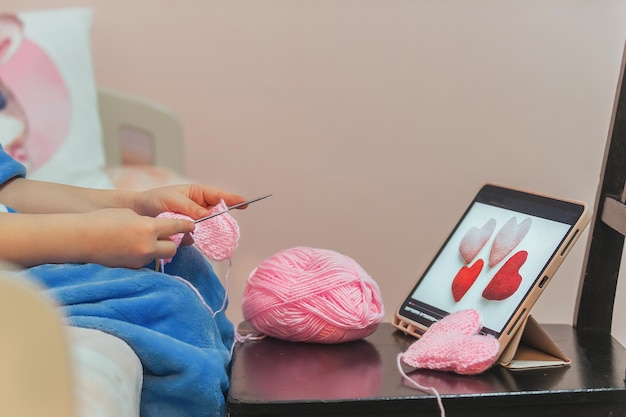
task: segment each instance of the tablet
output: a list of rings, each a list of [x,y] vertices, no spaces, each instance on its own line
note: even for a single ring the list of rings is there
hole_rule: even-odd
[[[585,203],[506,187],[494,184],[486,184],[479,191],[433,259],[396,312],[392,325],[404,332],[419,337],[434,323],[449,314],[464,309],[475,309],[481,314],[483,325],[482,333],[498,337],[502,352],[521,324],[588,223],[591,216]]]

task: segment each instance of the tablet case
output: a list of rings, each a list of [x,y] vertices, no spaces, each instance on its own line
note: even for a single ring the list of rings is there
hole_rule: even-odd
[[[499,358],[498,363],[505,368],[513,370],[521,370],[569,365],[571,361],[533,317],[529,314],[523,323],[522,323]]]

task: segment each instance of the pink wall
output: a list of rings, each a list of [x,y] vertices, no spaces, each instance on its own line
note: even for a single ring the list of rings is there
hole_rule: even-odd
[[[540,0],[505,2],[491,0],[441,2],[420,0],[202,0],[175,2],[160,0],[81,0],[3,0],[3,8],[16,10],[73,5],[95,7],[94,48],[97,76],[101,84],[162,101],[177,111],[186,126],[188,174],[196,179],[251,196],[274,192],[273,198],[236,215],[243,233],[231,275],[231,318],[241,320],[239,301],[248,274],[260,261],[282,249],[303,245],[337,250],[356,259],[382,287],[389,318],[476,191],[487,180],[593,202],[607,133],[626,30],[626,1]],[[533,311],[540,321],[571,322],[586,233]],[[626,341],[626,323],[617,318],[616,333]]]

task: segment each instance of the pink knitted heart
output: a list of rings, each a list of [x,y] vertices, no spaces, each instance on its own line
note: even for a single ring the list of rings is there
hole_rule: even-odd
[[[239,227],[235,219],[228,212],[204,221],[197,223],[193,235],[195,246],[206,256],[210,259],[217,261],[221,261],[232,257],[237,246],[240,235]],[[177,213],[165,212],[156,217],[192,219],[185,215]],[[223,200],[211,209],[211,214],[224,211],[227,207]],[[172,235],[172,239],[179,245],[183,238],[183,234]],[[171,260],[163,260],[167,263]]]
[[[479,334],[482,327],[480,315],[477,311],[470,309],[452,313],[434,324],[402,354],[402,359],[405,364],[415,368],[423,368],[444,371],[450,371],[460,374],[479,374],[491,367],[498,358],[500,346],[498,340],[492,336]]]
[[[491,218],[479,229],[476,227],[471,227],[460,242],[459,249],[461,255],[466,264],[469,264],[477,255],[491,236],[496,226],[496,220]]]
[[[518,224],[516,218],[513,217],[507,221],[496,235],[491,249],[489,261],[489,267],[491,268],[496,265],[502,260],[521,242],[528,232],[532,223],[532,219],[528,218]]]

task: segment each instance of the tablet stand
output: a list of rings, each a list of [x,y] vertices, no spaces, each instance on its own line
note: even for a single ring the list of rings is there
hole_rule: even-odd
[[[509,369],[518,370],[569,365],[571,361],[548,334],[532,316],[529,314],[525,320],[518,329],[498,360],[499,365]]]

